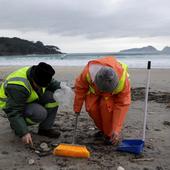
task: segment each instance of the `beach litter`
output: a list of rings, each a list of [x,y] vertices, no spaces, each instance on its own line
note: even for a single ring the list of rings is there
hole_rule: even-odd
[[[119,166],[118,165],[117,170],[124,170],[126,169],[121,166]]]
[[[154,161],[154,158],[131,158],[130,161],[133,162],[147,161]]]
[[[66,82],[61,82],[60,87],[61,85],[61,89],[57,89],[54,93],[53,96],[56,102],[60,103],[58,104],[60,105],[59,110],[61,110],[61,112],[66,113],[73,110],[74,109],[70,106],[73,106],[74,93],[72,89],[73,88],[71,88],[68,86],[67,86]]]
[[[28,162],[29,165],[31,165],[35,164],[35,160],[33,159],[29,159]]]

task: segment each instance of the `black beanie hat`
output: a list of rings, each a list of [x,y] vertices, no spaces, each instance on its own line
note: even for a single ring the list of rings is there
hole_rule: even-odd
[[[36,84],[42,87],[47,87],[50,82],[51,82],[52,78],[52,77],[55,73],[55,71],[52,67],[52,66],[46,63],[42,62],[41,62],[37,65],[33,65],[31,68],[30,74],[31,78],[35,81]]]

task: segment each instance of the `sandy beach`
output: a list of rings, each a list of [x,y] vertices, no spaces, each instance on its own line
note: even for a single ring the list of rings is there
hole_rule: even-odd
[[[96,141],[93,136],[97,130],[89,116],[83,109],[79,118],[77,143],[81,145],[86,145],[91,154],[90,158],[86,159],[53,156],[51,152],[43,155],[38,154],[33,150],[23,145],[18,137],[16,137],[10,128],[8,121],[2,110],[0,113],[0,170],[69,170],[116,170],[120,166],[124,167],[125,170],[170,170],[170,113],[170,81],[169,77],[170,73],[170,69],[151,69],[151,75],[149,95],[148,108],[147,124],[145,144],[144,150],[142,154],[137,156],[133,154],[118,152],[115,147],[107,145],[100,141]],[[132,89],[132,103],[125,122],[122,133],[123,138],[139,139],[142,138],[142,132],[144,109],[144,99],[147,73],[147,69],[129,69]],[[38,148],[41,142],[45,142],[52,148],[54,144],[65,143],[70,143],[72,139],[72,135],[74,127],[74,113],[71,105],[69,109],[59,109],[56,119],[55,125],[61,132],[60,138],[56,140],[38,136],[36,134],[36,127],[32,128],[34,145]],[[56,73],[55,78],[60,81],[66,81],[69,86],[73,88],[75,79],[80,73],[83,67],[59,67],[55,66]],[[0,81],[10,72],[16,70],[20,66],[0,66]],[[33,163],[29,162],[33,159]]]

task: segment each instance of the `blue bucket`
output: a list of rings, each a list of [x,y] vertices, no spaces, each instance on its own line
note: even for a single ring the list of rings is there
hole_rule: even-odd
[[[119,146],[118,146],[117,150],[119,151],[132,153],[136,154],[140,154],[143,150],[144,146],[144,141],[142,140],[134,139],[136,140],[130,139],[126,139],[128,140],[123,140]]]

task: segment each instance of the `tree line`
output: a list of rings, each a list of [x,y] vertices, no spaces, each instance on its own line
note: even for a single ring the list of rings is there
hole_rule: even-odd
[[[40,41],[34,42],[26,40],[25,40],[15,37],[14,38],[0,37],[0,55],[20,55],[37,54],[61,54],[60,50],[57,46],[49,45],[45,45]]]

